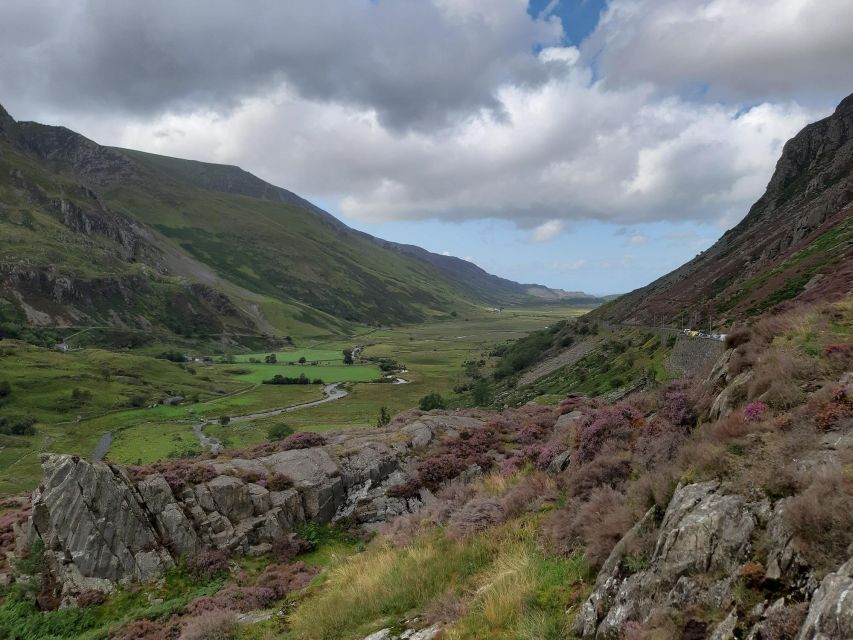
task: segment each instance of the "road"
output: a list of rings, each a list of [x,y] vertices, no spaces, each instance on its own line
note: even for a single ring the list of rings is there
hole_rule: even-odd
[[[271,410],[231,417],[230,423],[237,423],[266,418],[339,400],[347,396],[348,392],[341,388],[341,382],[324,386],[323,392],[325,397],[319,400],[309,401]],[[204,420],[193,425],[193,429],[202,449],[209,449],[215,453],[224,447],[219,440],[203,433],[204,427],[210,424],[215,424],[218,420]]]

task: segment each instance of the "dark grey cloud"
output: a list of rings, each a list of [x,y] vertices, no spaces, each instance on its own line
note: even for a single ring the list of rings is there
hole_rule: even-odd
[[[72,0],[42,3],[11,0],[0,4],[0,91],[25,108],[31,105],[62,104],[64,109],[145,115],[200,108],[224,110],[286,82],[307,99],[351,104],[376,111],[383,123],[397,129],[440,126],[483,109],[501,111],[495,89],[507,83],[530,87],[540,84],[563,65],[541,65],[533,48],[558,42],[563,32],[559,20],[529,18],[524,1],[404,0],[373,2],[366,0],[256,0],[252,2],[233,0]]]

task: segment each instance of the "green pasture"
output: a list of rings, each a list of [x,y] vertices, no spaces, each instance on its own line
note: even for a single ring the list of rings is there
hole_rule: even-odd
[[[464,368],[465,360],[484,360],[483,374],[488,374],[496,360],[488,354],[498,344],[518,338],[568,316],[577,315],[586,310],[544,308],[488,312],[444,321],[390,328],[360,328],[354,336],[330,339],[277,353],[277,365],[248,363],[249,356],[261,359],[267,354],[242,354],[234,364],[182,365],[133,353],[92,349],[63,353],[8,340],[0,342],[0,381],[9,381],[13,391],[0,404],[2,415],[31,415],[37,419],[35,436],[0,436],[0,496],[31,490],[40,480],[39,453],[64,452],[90,457],[104,431],[114,433],[107,457],[119,463],[152,462],[180,451],[191,451],[197,442],[191,428],[196,421],[258,413],[323,398],[320,385],[262,385],[262,381],[276,376],[320,378],[326,383],[344,382],[350,394],[344,399],[267,418],[236,421],[226,426],[208,425],[205,432],[235,447],[265,441],[268,426],[284,421],[295,429],[318,431],[373,427],[382,405],[394,414],[417,406],[419,399],[434,390],[451,399],[454,387],[468,380]],[[401,375],[408,385],[371,383],[383,374],[370,360],[392,358],[409,370]],[[363,363],[348,366],[325,361],[356,345],[363,346]],[[155,403],[170,395],[183,395],[185,403],[175,407]],[[303,357],[319,365],[285,364]]]
[[[228,365],[228,369],[233,371],[244,370],[245,373],[235,374],[235,378],[245,382],[259,384],[266,380],[272,379],[276,374],[291,378],[298,377],[303,374],[312,380],[319,378],[326,384],[338,382],[365,382],[375,380],[383,375],[381,371],[375,367],[359,365],[330,365],[326,366],[316,365],[284,365],[242,364],[236,370],[233,365]],[[293,386],[291,385],[275,385],[279,386]]]
[[[307,363],[317,362],[325,365],[328,363],[335,363],[342,364],[343,360],[343,350],[306,348],[293,350],[262,353],[254,353],[235,355],[234,360],[240,363],[248,363],[254,360],[264,363],[266,357],[274,353],[278,364],[287,363],[298,363],[301,358],[305,358]]]

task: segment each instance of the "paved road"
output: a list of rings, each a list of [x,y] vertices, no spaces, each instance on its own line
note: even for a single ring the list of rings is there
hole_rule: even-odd
[[[258,412],[231,417],[230,423],[237,423],[271,417],[293,411],[320,405],[347,397],[348,392],[341,388],[341,382],[324,386],[324,398],[317,400],[300,403],[262,412]],[[209,424],[215,424],[217,420],[203,420],[193,425],[193,430],[201,445],[202,449],[209,449],[214,452],[220,451],[224,446],[218,439],[203,434],[204,427]]]

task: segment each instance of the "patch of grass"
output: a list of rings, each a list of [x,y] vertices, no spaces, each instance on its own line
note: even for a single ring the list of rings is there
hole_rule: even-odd
[[[99,640],[109,638],[112,632],[129,621],[141,619],[162,620],[181,610],[193,599],[216,593],[222,586],[223,581],[219,579],[201,583],[193,580],[186,572],[179,568],[167,573],[163,582],[140,589],[122,589],[114,593],[104,604],[86,609],[69,608],[46,612],[39,611],[31,595],[21,588],[14,586],[6,593],[0,611],[0,637],[12,640],[56,640],[60,639]]]
[[[298,377],[303,374],[312,380],[318,378],[327,384],[337,382],[366,382],[380,378],[382,374],[378,368],[361,365],[319,365],[315,366],[307,365],[285,365],[246,364],[240,366],[249,372],[236,375],[236,378],[245,382],[258,383],[271,379],[276,375],[281,375],[287,377]]]
[[[445,632],[447,638],[515,638],[524,628],[532,639],[535,632],[544,632],[543,638],[559,637],[571,620],[563,611],[573,584],[588,575],[580,558],[563,559],[547,558],[537,550],[535,520],[524,519],[461,541],[450,541],[442,531],[428,532],[410,546],[399,548],[379,540],[362,553],[331,567],[321,586],[290,614],[291,637],[312,640],[339,638],[360,638],[370,631],[396,623],[401,616],[424,610],[439,599],[457,598],[463,602],[467,613]]]
[[[288,363],[297,363],[301,358],[305,358],[308,363],[317,362],[325,365],[329,363],[342,364],[343,360],[342,350],[304,348],[295,350],[253,353],[234,355],[235,362],[246,363],[256,360],[261,363],[265,362],[265,358],[274,353],[279,364]]]

